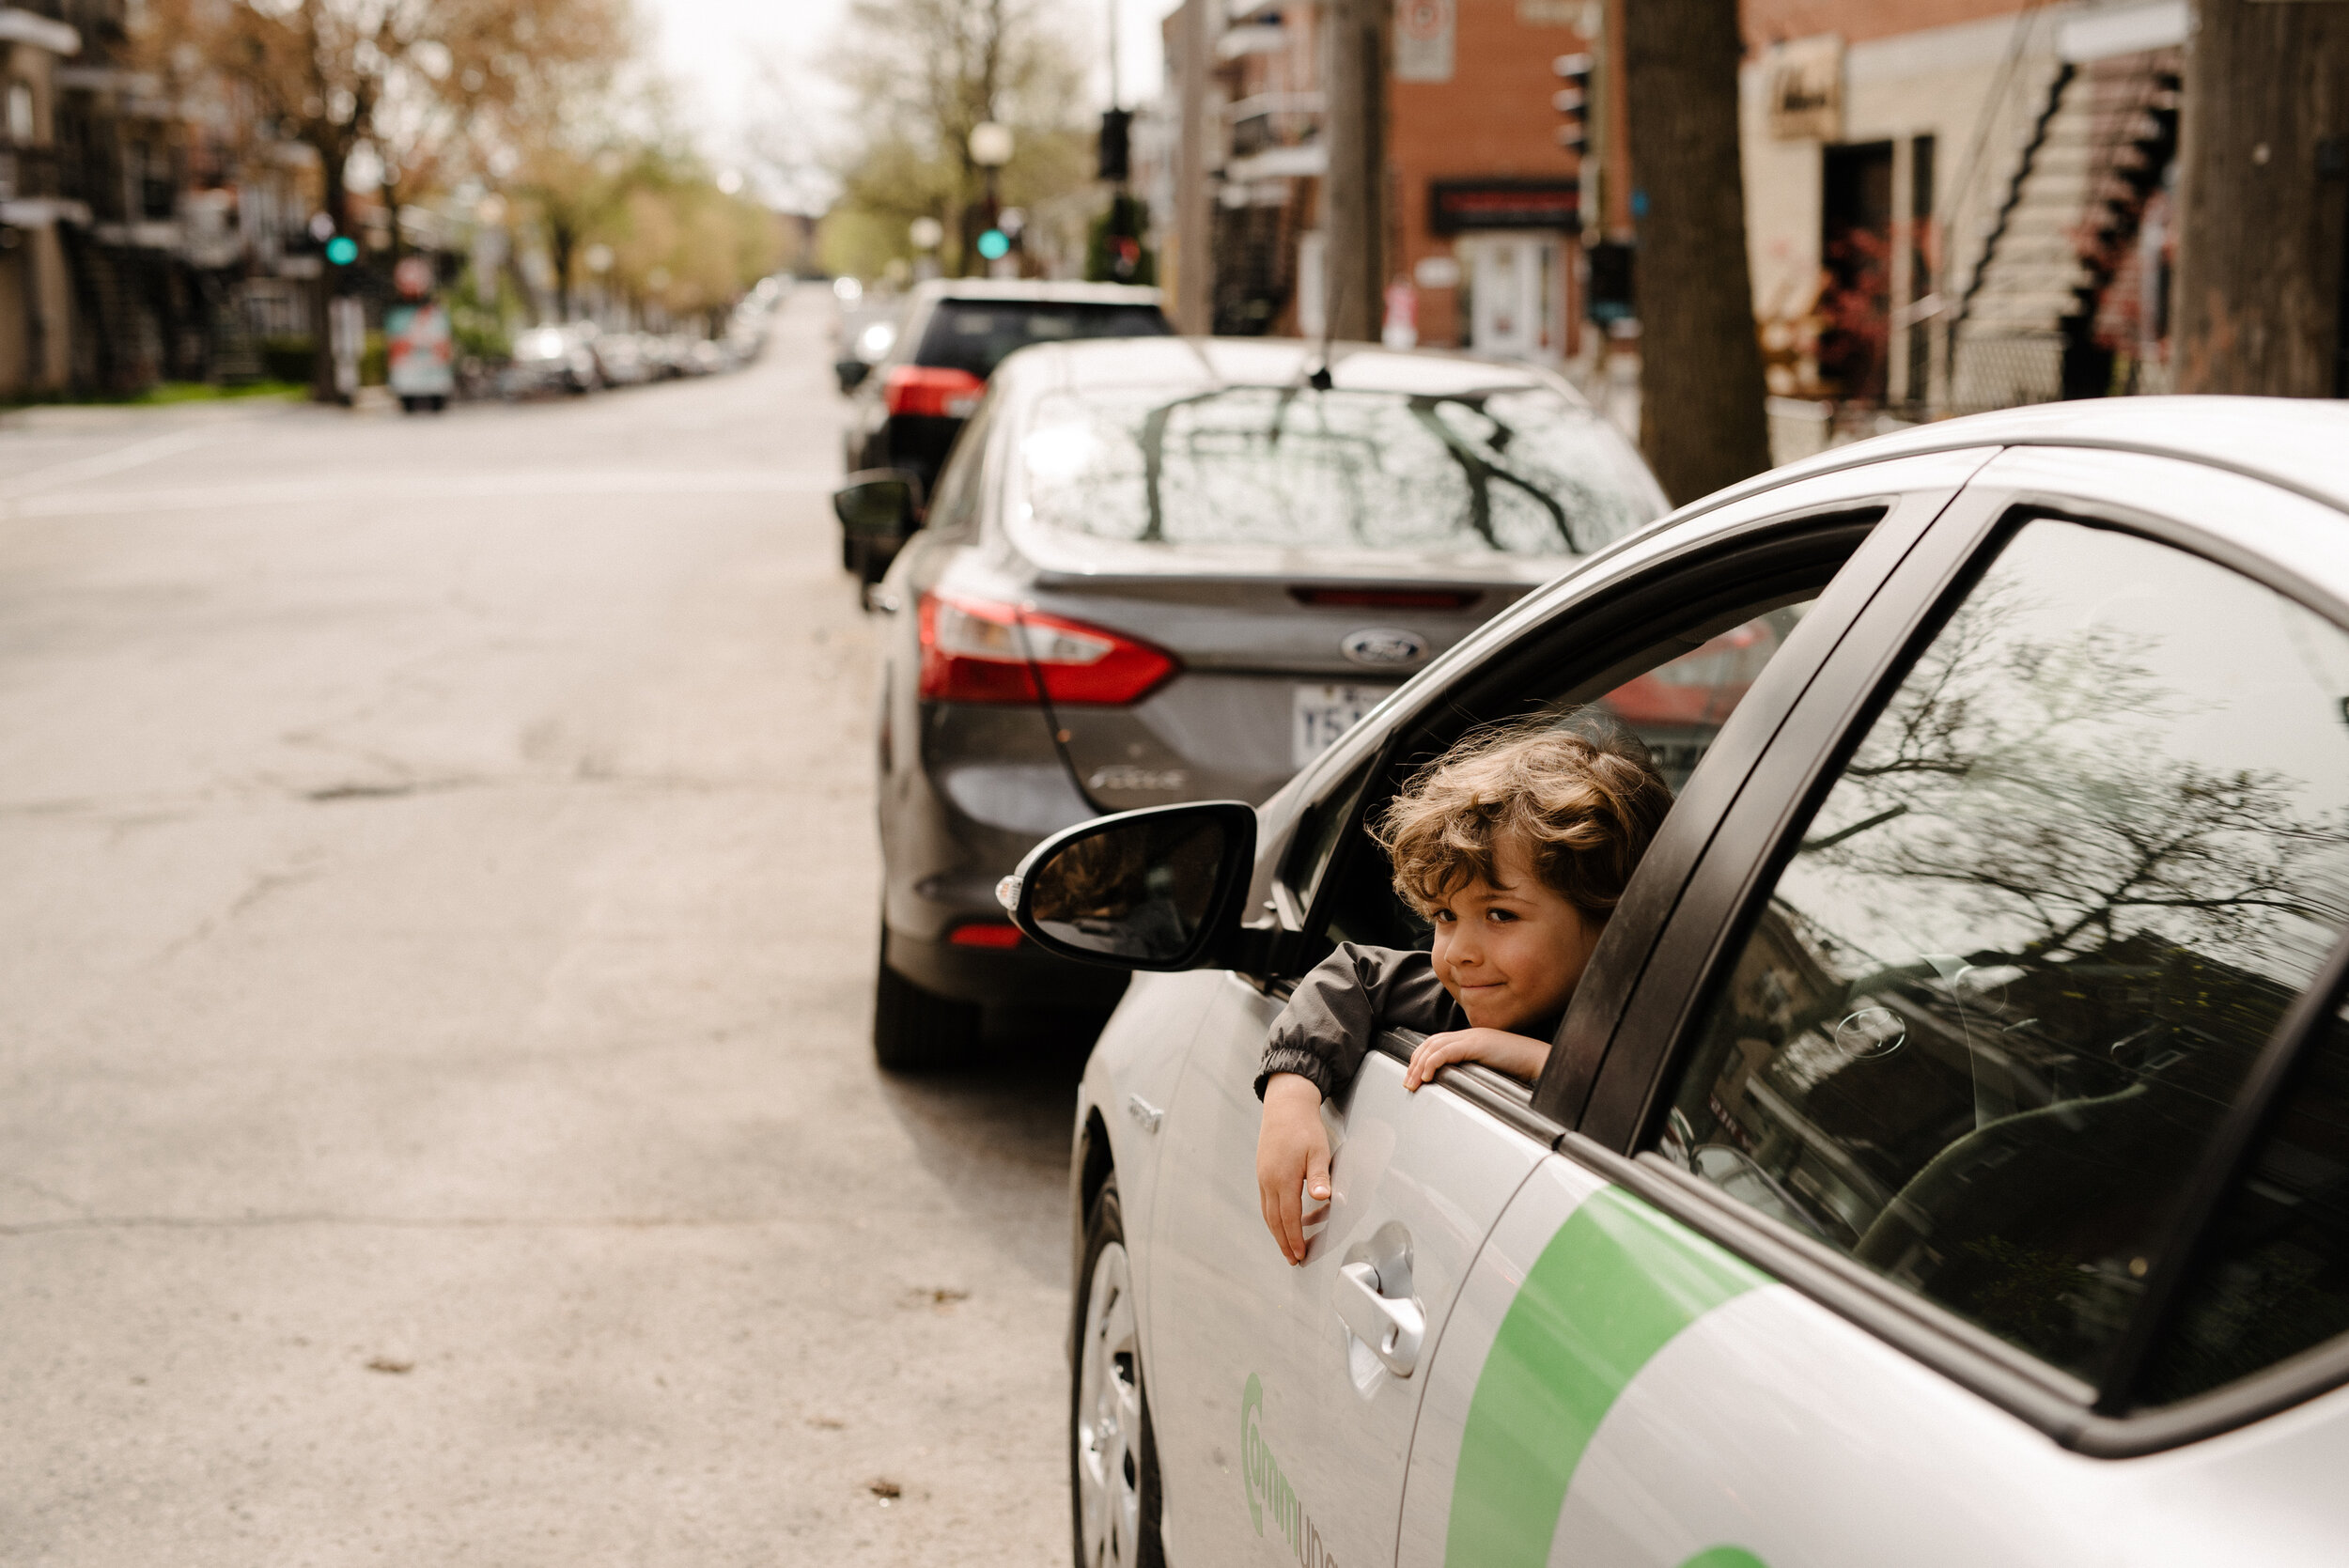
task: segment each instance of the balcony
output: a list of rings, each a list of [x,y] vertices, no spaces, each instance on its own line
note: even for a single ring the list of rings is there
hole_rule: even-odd
[[[34,199],[59,195],[59,168],[56,151],[53,147],[0,144],[0,200]]]
[[[1256,94],[1231,103],[1222,111],[1231,127],[1230,141],[1232,156],[1244,158],[1277,147],[1308,142],[1315,135],[1324,104],[1323,93],[1307,91]]]

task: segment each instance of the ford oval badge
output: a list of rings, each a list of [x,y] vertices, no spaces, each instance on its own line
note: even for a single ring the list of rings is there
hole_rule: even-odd
[[[1425,656],[1427,649],[1426,640],[1416,632],[1393,628],[1367,628],[1351,632],[1342,640],[1341,649],[1347,660],[1358,664],[1391,667],[1416,663]]]

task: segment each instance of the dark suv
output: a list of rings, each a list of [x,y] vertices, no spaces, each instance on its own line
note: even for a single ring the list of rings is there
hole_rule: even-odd
[[[1157,289],[1097,284],[964,279],[926,282],[909,295],[889,353],[850,386],[851,408],[844,434],[844,467],[848,472],[894,469],[914,475],[926,492],[999,362],[1016,349],[1036,343],[1095,338],[1157,337],[1172,334]],[[843,537],[843,564],[876,582],[887,568],[889,553]]]

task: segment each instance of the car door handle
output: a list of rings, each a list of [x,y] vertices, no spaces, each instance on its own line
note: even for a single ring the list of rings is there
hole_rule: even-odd
[[[1357,1262],[1341,1265],[1333,1288],[1333,1301],[1339,1318],[1355,1337],[1362,1342],[1390,1372],[1400,1377],[1409,1377],[1415,1368],[1424,1334],[1425,1319],[1420,1305],[1412,1298],[1389,1296],[1381,1293],[1379,1276],[1372,1263]]]

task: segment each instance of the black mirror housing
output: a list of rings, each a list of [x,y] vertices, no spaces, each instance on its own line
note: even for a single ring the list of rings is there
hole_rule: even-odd
[[[907,471],[878,469],[852,474],[832,498],[834,510],[848,538],[898,544],[918,528],[922,490],[919,479]]]
[[[851,357],[835,362],[833,367],[840,392],[845,396],[851,393],[868,378],[873,368],[871,365],[862,359]]]
[[[1177,970],[1211,965],[1227,955],[1239,935],[1239,915],[1252,877],[1256,834],[1256,811],[1242,801],[1222,800],[1154,807],[1108,815],[1068,828],[1038,844],[998,887],[998,896],[1020,931],[1043,949],[1059,955],[1131,970]]]

